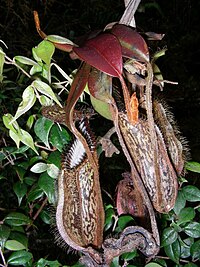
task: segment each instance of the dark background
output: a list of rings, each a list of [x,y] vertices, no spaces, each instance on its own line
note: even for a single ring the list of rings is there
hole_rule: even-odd
[[[143,0],[138,11],[135,16],[138,31],[143,32],[150,31],[158,33],[164,33],[166,37],[161,41],[155,41],[150,43],[150,52],[152,53],[165,47],[168,49],[165,56],[161,58],[157,62],[165,79],[178,82],[178,86],[166,84],[162,96],[172,108],[181,131],[188,141],[191,152],[191,156],[192,160],[200,162],[200,72],[199,68],[200,62],[199,58],[200,54],[200,1],[190,0]],[[67,1],[49,0],[37,1],[23,0],[19,1],[13,0],[1,0],[0,7],[0,39],[4,41],[9,48],[4,50],[8,56],[12,57],[17,55],[21,55],[31,57],[32,54],[31,49],[39,43],[41,39],[35,28],[32,11],[36,9],[39,13],[42,28],[46,34],[55,34],[63,36],[73,40],[93,30],[102,29],[109,23],[114,21],[118,21],[122,15],[124,10],[124,5],[122,0],[75,0]],[[78,67],[78,62],[73,62],[66,53],[57,50],[54,58],[58,64],[68,73],[72,70]],[[39,244],[35,244],[35,249],[47,249],[51,245],[47,239],[44,243],[46,247],[42,248]],[[194,183],[197,183],[198,175],[190,173],[190,179],[194,179]],[[18,95],[21,97],[21,90]],[[103,164],[102,170],[105,169]]]

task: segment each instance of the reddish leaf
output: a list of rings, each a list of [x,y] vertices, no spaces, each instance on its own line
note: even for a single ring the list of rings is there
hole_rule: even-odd
[[[90,66],[85,63],[80,67],[74,79],[67,99],[66,112],[66,122],[67,126],[71,129],[71,124],[73,120],[73,110],[75,105],[84,89],[86,85],[88,78],[88,77],[90,70]]]
[[[125,25],[119,24],[115,24],[117,25],[114,25],[111,32],[118,38],[121,44],[122,48],[122,56],[130,58],[134,58],[143,62],[149,61],[149,53],[148,48],[146,43],[139,33],[137,33],[137,31],[132,28]]]
[[[107,33],[103,33],[94,38],[87,40],[84,46],[82,47],[74,47],[73,50],[79,57],[87,63],[103,72],[107,73],[107,74],[115,77],[119,77],[122,73],[122,57],[121,48],[120,44],[118,40],[114,35]]]

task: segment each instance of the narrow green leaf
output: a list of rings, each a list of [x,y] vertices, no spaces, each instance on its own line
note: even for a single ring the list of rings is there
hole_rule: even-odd
[[[8,214],[5,219],[5,223],[12,226],[18,226],[30,224],[32,222],[29,218],[29,217],[21,213],[17,212],[12,212]]]
[[[52,56],[53,56],[55,50],[55,46],[50,42],[46,40],[42,40],[44,41],[40,42],[38,46],[34,48],[34,52],[36,53],[37,57],[39,57],[41,59],[48,65],[50,64]]]
[[[0,247],[4,247],[4,245],[10,234],[10,228],[8,226],[4,225],[0,225]]]
[[[17,182],[13,185],[13,189],[16,195],[17,195],[19,207],[21,204],[21,202],[24,196],[26,195],[27,191],[27,185],[19,181]]]
[[[26,131],[22,129],[21,130],[20,141],[29,147],[37,154],[38,154],[38,152],[35,147],[32,136]]]
[[[16,56],[13,58],[15,62],[16,61],[17,61],[23,64],[28,65],[34,66],[38,66],[38,63],[34,61],[33,60],[23,56]]]
[[[164,246],[164,247],[169,245],[173,243],[177,240],[178,236],[178,233],[173,229],[175,228],[169,227],[167,229],[166,227],[163,231],[161,239],[161,245]]]
[[[30,115],[27,121],[26,126],[29,130],[32,128],[34,122],[35,116],[34,115]]]
[[[179,263],[180,253],[180,245],[178,239],[173,243],[164,247],[165,252],[168,257],[173,261],[178,264]]]
[[[74,45],[74,43],[70,40],[61,36],[55,35],[49,35],[45,38],[48,38],[46,39],[50,41],[50,42],[62,44],[67,44]]]
[[[11,138],[16,144],[17,148],[19,148],[21,138],[19,137],[18,133],[16,133],[11,130],[9,130],[9,135]]]
[[[193,244],[192,245],[190,250],[192,257],[193,260],[200,260],[200,240],[197,241]]]
[[[33,80],[32,87],[33,85],[36,89],[37,90],[41,93],[45,95],[56,102],[60,107],[62,107],[61,103],[58,100],[53,91],[49,85],[39,80],[35,80],[34,82]]]
[[[34,104],[36,100],[36,98],[34,90],[32,86],[30,84],[24,91],[22,95],[22,102],[20,103],[18,108],[14,117],[10,123],[11,123],[12,125],[13,121],[17,120],[20,116],[27,112]]]
[[[38,183],[39,186],[44,192],[48,198],[49,203],[50,203],[54,204],[55,202],[55,192],[54,179],[51,178],[47,173],[43,173],[40,177]]]
[[[195,215],[195,210],[191,207],[185,207],[187,208],[183,208],[180,212],[178,216],[177,224],[179,225],[184,223],[189,222],[194,219]]]
[[[5,246],[8,250],[15,251],[26,249],[25,246],[18,241],[16,240],[7,240],[5,244]]]
[[[191,161],[189,163],[188,161],[185,165],[185,168],[190,171],[200,173],[200,163]]]
[[[182,190],[184,198],[188,201],[193,202],[200,201],[200,190],[196,187],[192,185],[188,185],[184,187],[183,186]]]
[[[52,63],[51,66],[55,66],[60,73],[69,83],[70,84],[71,84],[73,80],[61,67],[54,63]]]
[[[14,252],[9,256],[8,261],[8,263],[11,265],[18,266],[23,265],[28,262],[33,258],[33,256],[30,252],[26,251],[16,251],[18,252]]]
[[[52,127],[54,123],[50,120],[44,117],[43,117],[39,119],[38,119],[35,124],[34,126],[34,130],[38,138],[49,148],[50,148],[48,140],[49,139],[49,135],[51,128]]]
[[[0,50],[0,83],[2,83],[3,79],[3,71],[5,60],[5,54],[2,49],[1,47]]]
[[[40,162],[38,163],[37,163],[33,166],[31,166],[33,167],[29,170],[35,173],[42,173],[46,171],[48,167],[46,163]]]
[[[200,223],[196,222],[192,222],[188,224],[183,228],[183,229],[186,234],[191,237],[196,238],[200,238]]]

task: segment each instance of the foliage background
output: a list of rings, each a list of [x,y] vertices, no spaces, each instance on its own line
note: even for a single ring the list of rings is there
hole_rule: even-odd
[[[199,70],[200,16],[199,18],[200,5],[199,1],[186,0],[182,1],[178,0],[173,0],[169,1],[165,0],[143,0],[140,10],[136,14],[136,23],[140,31],[151,31],[161,33],[165,33],[165,38],[160,42],[153,42],[151,48],[155,50],[160,49],[166,46],[168,49],[166,56],[159,58],[159,66],[162,71],[163,75],[166,79],[179,82],[179,86],[174,86],[166,85],[162,95],[167,101],[172,108],[181,130],[183,134],[189,142],[192,159],[200,162],[200,92],[199,88],[200,80]],[[41,40],[35,29],[32,13],[33,10],[38,10],[40,17],[42,27],[47,34],[56,34],[67,37],[73,40],[90,31],[103,28],[107,23],[119,20],[124,10],[123,0],[94,0],[58,1],[54,0],[44,1],[35,0],[31,1],[25,0],[21,1],[7,0],[2,0],[0,7],[0,39],[4,41],[8,47],[7,54],[12,58],[13,56],[20,55],[31,57],[31,49],[38,44]],[[59,261],[65,263],[65,253],[55,245],[51,234],[49,234],[49,224],[42,224],[42,228],[32,229],[29,235],[29,249],[34,255],[35,260],[49,256],[51,260],[59,259]],[[1,85],[0,98],[0,109],[1,115],[8,113],[14,114],[16,110],[16,106],[20,103],[23,90],[27,86],[25,78],[20,76],[15,69],[6,73],[8,80],[14,81],[9,89]],[[16,177],[15,170],[9,168],[3,171],[5,176],[9,177],[10,181],[2,181],[0,189],[0,205],[2,213],[2,220],[4,210],[12,211],[16,209],[16,197],[13,193],[13,185],[16,181]],[[66,53],[56,51],[54,58],[58,65],[62,67],[67,73],[78,67],[79,62],[72,62]],[[1,135],[0,144],[1,148],[5,146],[4,140],[10,145],[10,141],[1,121],[0,123]],[[199,174],[190,172],[186,175],[191,184],[199,185]],[[66,264],[72,264],[77,260],[78,255],[74,255]],[[111,170],[114,165],[116,159],[107,162]],[[110,185],[102,184],[109,191],[112,186],[113,181],[110,181]],[[99,130],[99,134],[105,131],[104,126],[102,122],[103,127]],[[28,207],[22,206],[21,210],[22,212]],[[102,170],[107,166],[103,165]],[[37,226],[42,222],[38,221]],[[22,119],[21,124],[25,123]]]

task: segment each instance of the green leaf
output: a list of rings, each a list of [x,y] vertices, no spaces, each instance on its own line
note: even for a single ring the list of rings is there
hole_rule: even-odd
[[[200,261],[200,240],[197,241],[193,244],[192,245],[190,250],[192,257],[193,260],[198,260],[199,259]]]
[[[55,49],[54,45],[50,42],[46,40],[43,40],[37,47],[33,48],[33,49],[37,56],[38,57],[44,61],[47,65],[50,65],[52,56],[53,56]]]
[[[25,246],[18,241],[16,240],[7,240],[5,244],[5,248],[9,249],[7,250],[16,251],[26,249]]]
[[[120,266],[119,261],[119,257],[115,257],[112,262],[110,266],[111,267],[119,267]]]
[[[175,204],[175,205],[173,209],[177,216],[180,212],[180,210],[184,208],[186,203],[186,201],[184,197],[184,195],[182,191],[179,191],[178,194]]]
[[[52,178],[57,178],[59,174],[59,168],[54,164],[47,164],[47,171],[48,175]]]
[[[52,218],[49,212],[44,210],[42,210],[40,214],[40,218],[42,219],[44,223],[49,224],[53,223],[52,222]]]
[[[42,173],[46,171],[48,166],[47,165],[46,163],[40,162],[38,163],[37,163],[33,166],[31,166],[33,167],[29,170],[35,173]]]
[[[2,118],[3,118],[3,122],[6,127],[7,128],[13,132],[15,132],[17,134],[18,129],[19,131],[19,126],[17,122],[15,122],[12,124],[10,124],[10,123],[13,118],[13,117],[12,115],[8,113],[9,114],[5,114]]]
[[[32,128],[34,122],[35,116],[34,115],[30,115],[27,121],[26,126],[29,130]]]
[[[29,71],[30,75],[34,75],[36,73],[41,73],[43,69],[42,66],[38,65],[37,66],[33,66],[30,71],[30,73]]]
[[[186,234],[191,237],[196,238],[200,238],[200,223],[196,222],[192,222],[188,224],[183,228],[183,229]]]
[[[27,225],[31,223],[32,222],[29,217],[21,213],[17,212],[12,212],[8,214],[5,219],[5,223],[12,226],[16,226]]]
[[[38,63],[34,61],[33,60],[23,56],[16,56],[13,58],[15,62],[16,61],[17,61],[23,64],[28,65],[34,66],[38,66]]]
[[[36,154],[39,154],[35,147],[33,139],[31,135],[26,131],[22,129],[21,129],[19,137],[20,137],[20,141],[24,144],[31,148]]]
[[[167,264],[165,260],[164,259],[156,258],[155,257],[154,262],[162,266],[163,267],[167,267]]]
[[[194,239],[190,237],[185,239],[182,241],[180,238],[179,240],[181,248],[181,258],[186,258],[190,257],[190,248],[193,243],[194,243]]]
[[[191,262],[189,264],[188,262],[185,266],[184,264],[184,267],[197,267],[199,266]]]
[[[1,47],[0,50],[0,83],[2,83],[3,79],[3,71],[5,60],[5,54],[2,49]]]
[[[14,117],[10,123],[11,123],[12,125],[13,121],[17,120],[20,116],[27,112],[34,104],[36,100],[36,98],[34,90],[32,86],[30,84],[24,91],[22,95],[22,102],[20,103],[18,108]]]
[[[184,197],[187,201],[193,202],[200,201],[200,190],[196,187],[192,185],[190,185],[183,187],[182,190]]]
[[[18,252],[13,252],[8,259],[8,263],[11,265],[18,266],[23,265],[28,262],[33,258],[33,256],[30,252],[26,251],[16,251]]]
[[[48,38],[46,39],[50,41],[50,42],[62,44],[67,44],[74,45],[74,43],[70,40],[61,36],[55,35],[49,35],[45,38]]]
[[[97,99],[98,98],[94,98],[91,94],[90,96],[91,102],[93,107],[100,115],[109,120],[113,120],[112,119],[111,113],[109,108],[109,104]]]
[[[56,102],[62,109],[62,106],[58,100],[50,86],[46,83],[45,83],[40,80],[36,80],[32,82],[32,86],[34,86],[36,90],[45,95]]]
[[[19,148],[21,138],[20,137],[18,134],[17,132],[17,134],[11,130],[9,130],[9,135],[11,138],[16,144],[17,148]]]
[[[177,240],[178,236],[178,233],[173,229],[175,228],[169,227],[167,229],[166,227],[163,231],[161,239],[161,246],[165,246],[164,247],[169,245],[173,243]]]
[[[0,225],[0,247],[4,247],[4,245],[10,234],[10,228],[8,226],[4,225]]]
[[[123,215],[118,218],[117,226],[115,230],[116,232],[120,232],[125,229],[126,226],[131,223],[134,223],[134,220],[132,216],[128,215]]]
[[[49,135],[51,128],[52,127],[54,123],[50,120],[45,118],[46,117],[41,117],[43,118],[38,119],[35,124],[34,126],[34,130],[38,138],[40,138],[41,141],[49,148],[50,148],[48,140],[49,139]]]
[[[151,262],[146,265],[144,266],[147,267],[161,267],[163,266],[159,264],[154,262]]]
[[[13,189],[16,195],[17,195],[19,207],[21,204],[21,202],[23,198],[26,194],[27,190],[27,188],[26,184],[22,183],[20,181],[16,182],[13,186]]]
[[[26,249],[28,249],[28,239],[26,235],[24,234],[26,233],[18,232],[17,233],[18,229],[17,228],[15,232],[13,228],[12,231],[9,237],[9,239],[15,240],[21,243],[25,248]]]
[[[68,144],[71,138],[67,130],[62,127],[60,128],[58,125],[54,124],[50,132],[50,135],[49,140],[51,144],[55,147],[61,152],[63,149],[64,145]]]
[[[189,163],[188,161],[185,165],[185,168],[190,171],[200,173],[200,163],[191,161]]]
[[[44,95],[40,95],[39,97],[38,95],[38,99],[41,105],[44,106],[51,106],[53,102],[53,100]]]
[[[58,169],[59,168],[60,170],[61,164],[61,153],[57,150],[55,151],[54,151],[51,153],[50,154],[48,158],[48,163],[52,163],[56,165]]]
[[[121,256],[122,259],[128,261],[129,261],[136,257],[137,255],[137,250],[132,251],[134,252],[123,253]]]
[[[45,266],[52,267],[58,267],[62,266],[57,260],[55,261],[50,261],[42,258],[37,262],[36,267],[47,267]]]
[[[106,231],[112,227],[114,221],[114,217],[115,213],[113,207],[112,207],[105,209],[105,219],[106,217],[104,227],[104,231]]]
[[[14,122],[13,119],[12,115],[8,114],[7,114],[3,116],[3,121],[5,125],[8,129],[10,129],[9,133],[11,138],[15,141],[18,148],[19,148],[19,145],[20,141],[35,151],[36,154],[38,154],[37,150],[35,148],[33,140],[30,134],[19,127],[18,123],[15,120]],[[13,121],[13,122],[11,125],[11,121]]]
[[[185,207],[187,208],[183,208],[180,212],[178,216],[177,224],[179,225],[184,223],[189,222],[194,219],[195,215],[195,210],[191,207]]]
[[[34,187],[29,193],[27,198],[28,202],[28,203],[36,200],[42,197],[44,193],[44,191],[38,186]]]
[[[55,201],[55,192],[54,179],[51,178],[47,173],[43,173],[40,177],[38,183],[39,187],[42,189],[48,198],[49,203],[53,203],[54,205]]]
[[[173,243],[164,247],[165,252],[168,257],[173,261],[178,264],[179,263],[180,253],[180,245],[178,239]]]

